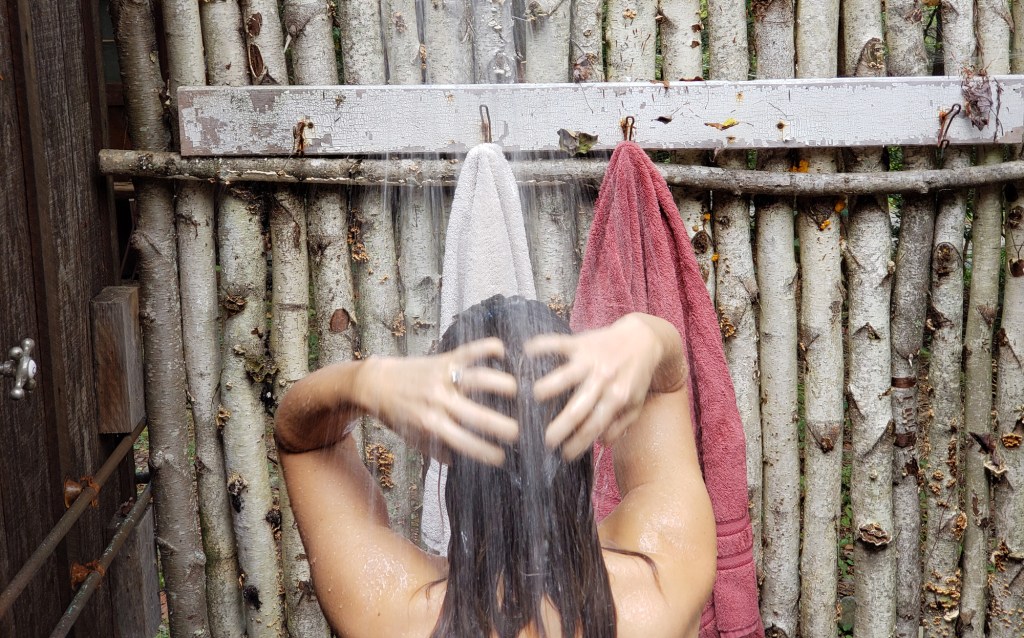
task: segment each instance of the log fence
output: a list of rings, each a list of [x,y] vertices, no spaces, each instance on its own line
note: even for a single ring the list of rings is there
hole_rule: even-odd
[[[133,178],[142,215],[135,242],[141,254],[147,389],[154,464],[154,500],[174,636],[330,636],[315,600],[287,495],[268,456],[273,405],[311,367],[372,355],[425,355],[436,342],[444,222],[461,153],[481,141],[479,105],[488,105],[494,139],[509,151],[520,186],[539,297],[567,316],[592,214],[592,200],[624,116],[637,116],[637,141],[652,151],[672,187],[716,307],[747,436],[749,494],[765,626],[771,636],[896,636],[1024,636],[1024,453],[1024,221],[1017,186],[1024,176],[1015,148],[1024,133],[1024,79],[1024,37],[1009,31],[1005,2],[945,0],[935,7],[899,0],[844,2],[825,0],[731,2],[694,0],[487,2],[162,1],[166,59],[159,58],[152,0],[114,0],[117,36],[136,151],[100,153],[101,172]],[[422,460],[381,425],[368,421],[356,433],[386,495],[393,525],[416,541]],[[592,158],[576,158],[559,130],[598,135]],[[190,440],[186,409],[195,425],[196,465],[183,463]],[[169,101],[161,101],[161,69],[170,79]]]

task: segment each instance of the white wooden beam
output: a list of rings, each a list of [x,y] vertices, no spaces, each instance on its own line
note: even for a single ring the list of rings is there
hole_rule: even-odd
[[[286,156],[403,153],[462,153],[482,141],[480,105],[488,106],[494,141],[510,151],[559,151],[559,129],[598,135],[597,149],[609,149],[622,139],[620,119],[635,116],[635,141],[649,149],[721,149],[935,145],[939,139],[940,117],[956,103],[966,107],[959,77],[861,78],[732,82],[614,83],[527,85],[264,87],[225,88],[185,87],[178,90],[182,155]],[[1021,142],[1024,131],[1024,75],[992,77],[993,108],[987,126],[979,131],[961,111],[948,128],[945,138],[953,145]],[[1003,90],[996,100],[997,84]]]

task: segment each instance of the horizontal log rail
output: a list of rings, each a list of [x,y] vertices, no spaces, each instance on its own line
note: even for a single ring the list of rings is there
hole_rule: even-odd
[[[222,182],[262,182],[349,185],[454,185],[461,163],[453,159],[424,160],[412,159],[366,160],[343,158],[256,158],[222,157],[184,158],[176,153],[103,149],[99,155],[99,169],[104,175]],[[853,195],[888,193],[921,193],[1024,180],[1024,161],[1016,160],[998,164],[965,168],[863,173],[814,174],[797,172],[781,173],[700,166],[658,164],[658,169],[670,185],[729,192],[786,196]],[[513,160],[511,168],[520,182],[537,184],[573,181],[601,181],[607,168],[607,161],[591,159]]]
[[[139,422],[134,431],[123,439],[92,478],[83,485],[81,491],[58,521],[0,595],[0,617],[4,616],[11,608],[25,588],[32,580],[67,534],[97,496],[112,473],[132,449],[134,443],[146,426],[145,420]]]

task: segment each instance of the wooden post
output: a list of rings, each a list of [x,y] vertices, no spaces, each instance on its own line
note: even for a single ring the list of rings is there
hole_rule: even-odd
[[[114,618],[119,636],[156,636],[161,622],[161,610],[153,512],[150,507],[146,512],[111,565],[106,577],[112,600],[118,612]],[[116,530],[116,525],[107,529],[107,542]]]
[[[95,363],[97,395],[103,399],[99,403],[99,432],[107,434],[130,434],[145,415],[145,407],[142,368],[142,341],[139,323],[139,308],[138,289],[133,286],[107,287],[91,301],[93,348]]]

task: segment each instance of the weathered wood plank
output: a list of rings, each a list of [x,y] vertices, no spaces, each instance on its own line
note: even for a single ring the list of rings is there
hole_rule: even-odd
[[[99,398],[99,433],[115,433],[126,434],[132,432],[136,424],[144,418],[145,410],[142,364],[141,332],[138,321],[139,308],[138,289],[133,286],[112,286],[105,289],[91,301],[92,328],[96,391]]]
[[[179,90],[182,155],[314,155],[425,152],[460,153],[481,142],[479,106],[488,105],[494,140],[510,151],[557,151],[560,128],[598,135],[597,149],[609,149],[621,140],[620,119],[630,115],[636,117],[636,141],[649,149],[717,149],[934,145],[939,138],[940,114],[963,101],[960,78],[867,78],[690,82],[664,86],[659,83],[613,83],[522,85],[261,87],[227,88],[184,87]],[[999,76],[994,79],[1002,89],[998,117],[993,114],[984,130],[973,128],[966,117],[956,117],[945,136],[952,145],[1021,142],[1024,123],[1024,76]]]
[[[118,611],[115,619],[119,636],[126,638],[130,636],[151,637],[156,635],[161,621],[161,612],[155,543],[154,513],[151,506],[143,516],[110,567],[107,577],[108,588],[115,607]],[[106,530],[108,543],[116,532],[116,525],[122,521],[123,517],[115,517]],[[127,513],[131,507],[126,502],[121,511]]]
[[[42,367],[37,389],[18,402],[8,398],[14,379],[0,376],[0,439],[5,443],[0,467],[0,561],[0,589],[10,582],[60,515],[55,500],[43,496],[58,480],[56,451],[48,444],[53,415],[46,393],[50,371]],[[26,194],[26,166],[23,160],[23,127],[19,125],[19,33],[16,17],[11,18],[5,9],[0,9],[0,82],[0,160],[0,264],[0,290],[4,294],[3,309],[0,313],[0,361],[6,360],[8,350],[27,336],[39,341],[42,336],[37,316],[37,290],[34,278],[29,206]],[[11,611],[0,618],[0,636],[30,636],[34,628],[53,626],[70,599],[61,554],[54,554],[24,591]],[[36,361],[41,361],[37,348]]]

